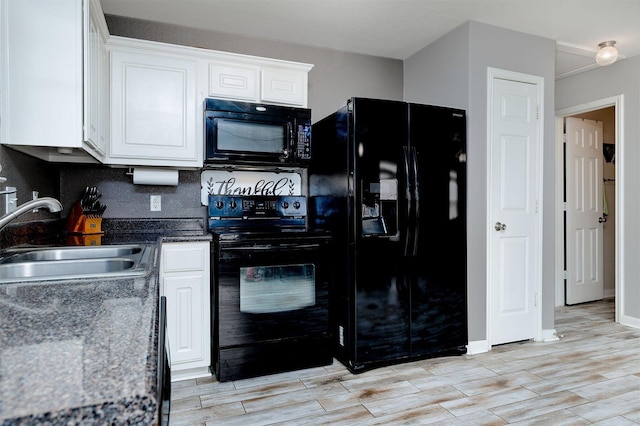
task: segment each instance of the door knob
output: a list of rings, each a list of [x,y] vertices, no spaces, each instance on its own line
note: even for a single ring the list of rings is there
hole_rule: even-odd
[[[607,221],[608,220],[604,217],[599,217],[598,219],[599,223],[603,223]]]
[[[502,231],[506,230],[506,224],[502,224],[501,222],[496,222],[494,227],[496,231]]]

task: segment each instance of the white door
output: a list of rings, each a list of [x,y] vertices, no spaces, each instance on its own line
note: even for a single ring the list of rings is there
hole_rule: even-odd
[[[602,122],[569,117],[566,120],[566,133],[567,137],[566,150],[566,219],[566,272],[567,270],[565,301],[568,305],[603,299],[604,295],[603,272],[603,177]]]
[[[489,122],[489,224],[488,242],[489,248],[489,344],[494,345],[509,342],[536,338],[537,316],[536,312],[540,275],[540,218],[538,213],[540,200],[541,138],[541,126],[539,122],[539,88],[537,84],[494,78],[490,95],[491,108]]]

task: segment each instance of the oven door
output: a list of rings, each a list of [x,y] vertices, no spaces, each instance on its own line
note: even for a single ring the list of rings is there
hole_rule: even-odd
[[[232,380],[262,374],[331,363],[329,326],[329,269],[326,264],[328,238],[287,239],[275,239],[269,241],[242,241],[217,243],[216,267],[214,272],[216,307],[214,317],[214,353],[219,354],[215,368],[219,380]]]

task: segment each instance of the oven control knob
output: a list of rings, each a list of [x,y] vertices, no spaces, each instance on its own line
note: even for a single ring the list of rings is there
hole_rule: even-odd
[[[283,201],[282,203],[282,207],[283,209],[287,209],[289,207],[289,203],[287,201]]]
[[[231,200],[229,203],[229,207],[232,209],[236,209],[237,207],[237,202],[235,200]]]
[[[299,209],[301,207],[301,203],[298,201],[294,201],[293,206],[295,209]]]
[[[216,209],[220,210],[221,209],[224,207],[224,202],[222,201],[216,201],[215,204]]]

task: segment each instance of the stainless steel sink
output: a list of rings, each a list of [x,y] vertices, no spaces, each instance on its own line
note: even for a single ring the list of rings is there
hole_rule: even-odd
[[[0,279],[7,280],[11,280],[52,278],[90,276],[97,276],[130,270],[136,264],[133,260],[113,258],[106,258],[104,259],[98,259],[67,261],[56,261],[24,262],[5,264],[0,266]]]
[[[42,261],[49,261],[104,258],[131,256],[140,253],[144,246],[132,245],[130,246],[105,246],[83,247],[63,247],[30,249],[22,249],[11,252],[0,260],[0,264],[21,262]]]
[[[0,261],[0,283],[40,280],[52,280],[127,276],[142,275],[146,273],[151,251],[149,245],[116,245],[114,246],[34,248],[9,250],[1,254]]]

